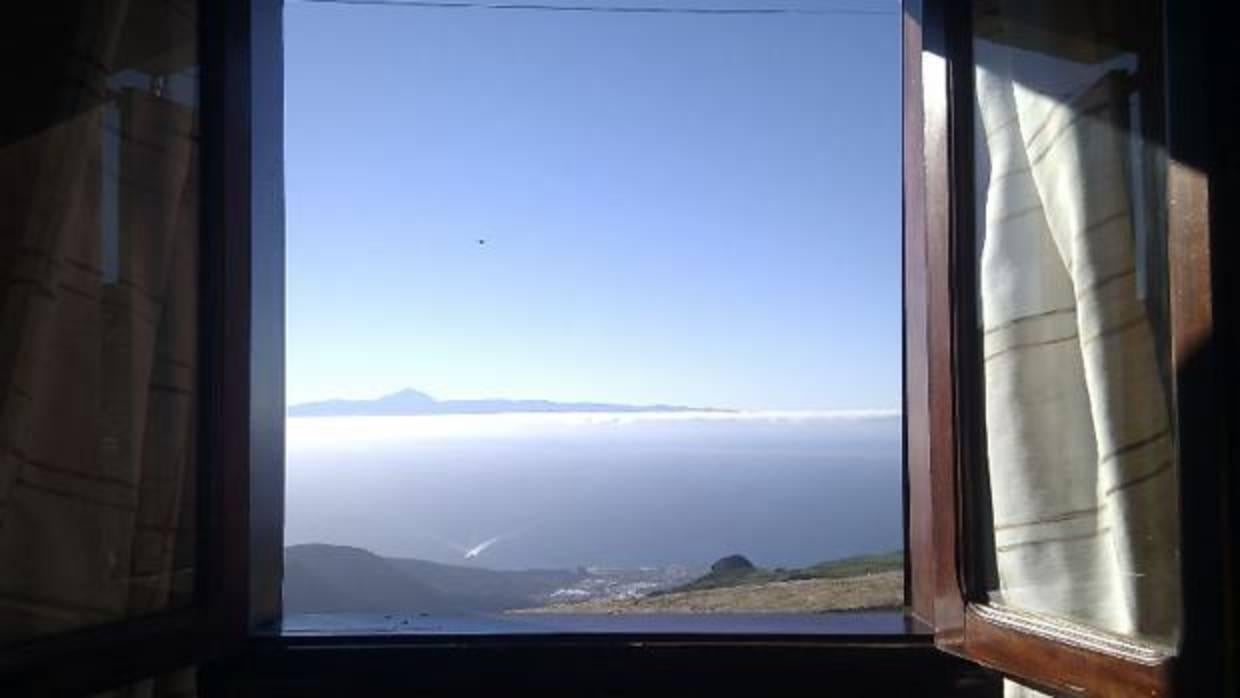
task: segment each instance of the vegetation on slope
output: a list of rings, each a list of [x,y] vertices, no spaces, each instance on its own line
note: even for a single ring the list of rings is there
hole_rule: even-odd
[[[836,579],[903,570],[904,562],[903,550],[880,554],[855,556],[819,563],[810,567],[790,569],[781,568],[767,569],[745,564],[719,564],[727,561],[745,558],[730,556],[713,565],[711,572],[682,586],[652,594],[656,595],[790,581],[821,579]]]
[[[888,571],[851,577],[780,581],[619,599],[598,599],[576,603],[558,604],[522,610],[516,613],[588,613],[592,614],[687,613],[757,613],[761,612],[818,613],[867,609],[899,608],[903,602],[903,572]]]

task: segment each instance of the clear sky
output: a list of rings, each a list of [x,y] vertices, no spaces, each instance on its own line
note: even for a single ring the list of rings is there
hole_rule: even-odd
[[[288,224],[288,398],[291,403],[333,397],[371,397],[411,386],[441,398],[498,397],[678,404],[753,409],[893,408],[900,405],[900,26],[896,2],[717,0],[596,0],[589,4],[715,7],[847,7],[891,10],[891,14],[766,16],[642,15],[429,9],[288,2],[286,6],[286,169]]]

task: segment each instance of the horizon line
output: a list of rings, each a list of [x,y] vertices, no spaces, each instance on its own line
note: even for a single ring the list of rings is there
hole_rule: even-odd
[[[696,409],[690,408],[675,411],[651,410],[538,411],[522,410],[483,412],[386,414],[286,415],[286,419],[335,419],[360,417],[382,419],[427,418],[468,418],[522,416],[547,418],[566,417],[655,418],[672,420],[677,419],[711,419],[722,420],[742,418],[867,418],[899,417],[903,415],[901,408],[838,408],[816,409]]]
[[[885,416],[902,414],[902,407],[845,407],[841,408],[823,407],[798,408],[760,407],[724,407],[705,405],[688,405],[680,402],[658,401],[625,402],[606,399],[562,399],[519,397],[500,397],[492,395],[481,397],[458,397],[440,398],[419,388],[403,387],[370,397],[344,397],[336,396],[306,399],[295,402],[285,399],[285,411],[332,402],[375,402],[407,393],[416,393],[427,398],[434,403],[469,402],[538,402],[568,406],[575,405],[603,405],[624,408],[613,413],[605,410],[595,410],[544,412],[525,410],[500,411],[483,413],[455,413],[459,415],[480,414],[656,414],[667,414],[667,410],[660,408],[672,408],[678,413],[755,414],[818,415],[847,414]],[[408,415],[353,415],[358,416],[453,416],[449,414],[412,414]],[[295,415],[302,418],[315,415]]]

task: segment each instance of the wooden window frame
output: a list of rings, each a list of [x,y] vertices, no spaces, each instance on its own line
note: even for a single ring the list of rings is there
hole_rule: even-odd
[[[976,328],[973,175],[972,1],[905,0],[905,174],[907,423],[912,613],[934,627],[938,648],[998,670],[1021,683],[1058,694],[1167,696],[1222,695],[1235,685],[1234,557],[1235,513],[1229,513],[1236,484],[1226,464],[1236,463],[1234,442],[1229,445],[1224,425],[1236,417],[1235,368],[1222,360],[1237,348],[1235,323],[1221,309],[1235,306],[1235,281],[1228,286],[1222,271],[1236,260],[1234,243],[1210,232],[1224,220],[1235,223],[1234,197],[1219,197],[1223,191],[1235,193],[1235,137],[1227,131],[1236,111],[1221,100],[1235,55],[1221,55],[1221,17],[1199,2],[1164,2],[1165,75],[1170,309],[1180,481],[1182,577],[1184,581],[1183,639],[1172,661],[1143,653],[1140,645],[987,605],[980,574],[981,554],[970,544],[984,519],[972,505],[985,474],[984,450],[975,438],[981,417]]]
[[[535,692],[592,691],[603,685],[640,692],[705,686],[796,689],[813,684],[905,694],[917,689],[944,694],[994,696],[995,676],[935,649],[929,627],[908,616],[900,633],[869,631],[824,635],[617,633],[492,636],[380,636],[359,634],[297,639],[280,634],[284,515],[284,265],[282,0],[200,0],[200,93],[202,192],[200,433],[199,546],[192,606],[46,638],[0,651],[0,691],[6,695],[75,695],[103,690],[192,665],[199,667],[200,686],[206,695],[337,695],[344,691],[401,695],[429,687],[458,692],[462,686]],[[853,617],[851,628],[866,627],[865,617]]]
[[[208,692],[223,695],[334,695],[340,688],[376,695],[439,687],[460,692],[464,686],[540,691],[593,690],[604,684],[623,691],[649,692],[673,686],[783,687],[791,689],[817,684],[829,677],[833,687],[904,695],[915,689],[933,694],[997,696],[997,676],[935,648],[929,626],[918,613],[906,613],[905,632],[894,635],[872,633],[805,636],[736,633],[726,634],[608,633],[492,636],[432,635],[378,636],[361,632],[295,638],[279,632],[284,490],[283,465],[282,334],[271,332],[264,343],[253,336],[251,369],[266,366],[272,379],[264,395],[274,395],[279,381],[279,400],[237,413],[249,416],[251,471],[248,477],[249,494],[231,499],[250,502],[248,549],[249,553],[231,568],[248,567],[250,594],[236,593],[253,606],[245,616],[251,630],[249,651],[212,664],[204,674]],[[283,306],[283,278],[277,274],[263,275],[264,267],[273,270],[283,258],[283,222],[253,229],[253,317],[258,318],[261,307],[274,320]],[[253,58],[265,65],[255,69],[254,112],[282,111],[271,85],[283,71],[277,41],[267,41],[269,51]],[[274,173],[240,190],[275,197],[282,161],[255,161],[255,174],[265,162]],[[909,580],[922,568],[911,544],[906,545],[906,603],[916,603],[918,586]],[[247,0],[279,23],[281,0]],[[913,503],[912,473],[905,471],[906,532]],[[283,131],[279,121],[264,121],[260,134],[274,140]],[[279,25],[267,24],[262,30],[278,36]],[[230,536],[236,546],[245,538],[240,530]],[[252,392],[264,388],[253,378],[248,383]],[[257,260],[261,248],[268,256],[265,265]],[[779,670],[779,680],[774,682],[768,670]],[[249,40],[256,45],[265,43],[260,35]],[[480,661],[488,668],[478,675]]]
[[[211,691],[224,695],[264,695],[289,691],[304,695],[331,695],[344,684],[351,691],[378,694],[437,686],[460,691],[464,674],[479,687],[503,685],[506,690],[592,690],[601,684],[636,690],[707,684],[769,688],[780,685],[761,673],[763,668],[782,667],[785,687],[795,687],[828,675],[838,688],[889,688],[888,694],[904,694],[916,686],[934,693],[995,696],[998,677],[935,649],[929,626],[907,613],[902,634],[868,632],[814,636],[732,633],[728,634],[601,632],[575,634],[486,636],[438,635],[379,636],[361,631],[297,637],[281,634],[279,627],[283,558],[283,387],[280,381],[278,403],[237,413],[250,415],[251,466],[248,495],[231,499],[250,502],[249,554],[231,568],[248,566],[251,594],[236,593],[254,606],[247,615],[251,630],[249,651],[212,665],[205,675]],[[256,319],[262,306],[272,319],[283,306],[283,277],[262,275],[263,266],[279,267],[284,245],[282,224],[254,228],[253,314]],[[268,366],[270,376],[282,375],[283,336],[272,332],[265,343],[253,336],[251,367]],[[270,85],[282,71],[281,57],[269,52],[261,56],[263,81]],[[256,105],[274,99],[256,83],[252,93],[256,112],[268,108],[279,113],[283,104]],[[281,0],[247,0],[273,14],[269,21],[280,22]],[[262,136],[272,138],[283,132],[281,123],[264,122]],[[281,195],[260,182],[240,190]],[[486,661],[490,675],[476,675],[479,661]],[[267,266],[257,262],[260,247],[270,256]],[[854,617],[853,627],[864,626],[864,614]],[[278,35],[279,26],[269,25],[263,30]],[[234,546],[242,540],[241,532],[232,532]],[[565,657],[571,657],[572,672],[565,672]],[[906,556],[906,580],[914,563]],[[906,602],[915,586],[906,581]],[[414,674],[406,669],[413,662],[421,668]],[[253,378],[249,383],[251,391],[261,388]],[[274,188],[275,174],[265,182]],[[269,163],[278,171],[283,161]],[[276,393],[274,379],[267,395]],[[910,505],[905,485],[905,509]]]
[[[960,437],[969,418],[961,397],[970,389],[961,359],[967,348],[958,293],[974,261],[959,259],[960,237],[969,233],[972,143],[955,135],[972,111],[969,2],[905,0],[903,22],[904,358],[906,614],[911,635],[826,637],[605,635],[534,637],[337,637],[295,640],[266,630],[281,617],[284,496],[284,305],[282,0],[202,1],[202,63],[204,392],[200,551],[193,607],[42,640],[0,654],[0,687],[19,686],[48,695],[101,689],[195,662],[203,669],[204,693],[223,695],[332,695],[339,689],[403,694],[414,688],[457,690],[463,685],[567,691],[609,685],[636,691],[707,685],[756,688],[821,686],[893,694],[917,683],[926,695],[972,690],[978,695],[995,695],[994,675],[976,668],[978,663],[1052,692],[1151,695],[1176,687],[1185,695],[1220,695],[1234,686],[1236,606],[1227,589],[1236,521],[1234,487],[1221,464],[1236,463],[1237,440],[1226,440],[1222,424],[1238,422],[1237,400],[1220,385],[1236,385],[1236,365],[1220,359],[1240,347],[1236,326],[1218,309],[1236,306],[1238,280],[1213,272],[1236,260],[1237,242],[1209,231],[1234,229],[1237,176],[1236,138],[1223,125],[1238,122],[1236,109],[1216,101],[1235,62],[1222,21],[1204,22],[1201,2],[1169,3],[1168,60],[1171,155],[1171,264],[1184,508],[1183,574],[1194,599],[1185,609],[1185,639],[1174,666],[1150,669],[1107,650],[1049,639],[1036,628],[980,610],[977,586],[969,581],[967,497],[976,460]],[[1190,119],[1212,109],[1216,116],[1204,130]],[[1194,41],[1207,26],[1213,41]],[[759,680],[774,669],[780,682]],[[483,660],[492,676],[477,674]]]

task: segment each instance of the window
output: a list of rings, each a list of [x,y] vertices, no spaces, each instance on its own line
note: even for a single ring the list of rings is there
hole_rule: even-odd
[[[487,612],[528,626],[546,613],[897,610],[904,604],[900,448],[899,14],[891,8],[847,16],[829,12],[700,14],[693,3],[671,3],[660,13],[296,4],[285,6],[288,264],[285,628],[346,621],[302,614],[376,612],[395,617]]]
[[[582,633],[563,627],[522,634],[479,624],[470,632],[280,632],[284,529],[284,282],[282,2],[204,3],[131,0],[122,23],[105,21],[109,12],[68,5],[8,24],[0,49],[14,106],[0,115],[0,270],[1,421],[7,430],[0,468],[0,540],[10,541],[1,570],[0,691],[7,695],[90,695],[124,686],[196,683],[202,695],[329,695],[614,689],[618,693],[733,691],[788,693],[825,685],[846,694],[1014,696],[1028,690],[1071,695],[1230,695],[1235,692],[1234,463],[1236,322],[1235,243],[1236,160],[1233,43],[1221,9],[1194,2],[1082,3],[903,2],[903,79],[905,613],[833,614],[829,629],[646,627],[615,618],[609,631]],[[167,438],[192,421],[193,443],[152,460],[162,493],[181,492],[180,526],[195,543],[123,566],[112,518],[92,526],[19,501],[38,546],[9,528],[20,475],[12,440],[34,440],[84,473],[100,468],[103,443],[82,438],[75,429],[115,410],[72,381],[92,371],[103,381],[132,384],[145,351],[192,346],[192,400],[134,411]],[[157,232],[187,234],[197,263],[176,274],[153,341],[121,346],[99,326],[53,314],[34,315],[26,273],[88,274],[87,269],[26,268],[25,242],[77,244],[96,263],[98,297],[132,284],[137,262],[163,256],[149,243]],[[1013,429],[1013,415],[1054,422],[1062,416],[1041,406],[1012,354],[985,361],[1018,318],[1055,311],[1064,279],[1087,287],[1110,277],[1101,257],[1065,257],[1063,218],[1083,250],[1132,254],[1113,305],[1074,291],[1075,347],[1038,371],[1046,386],[1076,385],[1082,417],[1047,430]],[[1070,527],[1085,508],[1125,509],[1135,496],[1166,524],[1142,539],[1143,519],[1108,511],[1107,534],[1124,556],[1090,544],[1073,552],[1071,534],[1046,536],[1044,556],[1008,561],[1016,513]],[[84,585],[101,563],[122,569],[89,593],[123,588],[129,602],[102,616],[38,605],[51,624],[28,624],[34,604],[9,592],[32,589],[45,569],[54,592]],[[54,355],[75,357],[40,371],[39,399],[58,411],[30,412],[16,347],[59,327]],[[1051,455],[1053,468],[1090,486],[1022,491],[1011,483],[1044,448],[1048,430],[1065,448]],[[994,110],[1015,103],[1021,139],[993,143],[982,136]],[[1064,381],[1074,366],[1136,391],[1120,402],[1086,381]],[[1013,288],[1041,305],[994,317]],[[1094,343],[1117,340],[1132,325],[1144,339],[1097,356]],[[85,312],[71,291],[55,286],[51,298],[65,313]],[[189,163],[166,148],[187,118]],[[1057,138],[1031,121],[1042,108],[1060,125]],[[81,556],[31,523],[72,534]],[[1147,582],[1159,593],[1181,602],[1146,604]],[[1117,308],[1126,312],[1115,326],[1091,322]],[[119,397],[139,401],[155,387],[151,382]],[[90,128],[73,129],[75,115],[96,113]],[[1031,167],[999,170],[995,164],[1023,158]],[[998,72],[994,51],[1019,60]],[[1042,79],[1071,83],[1060,93],[1046,89]],[[1019,236],[1039,224],[1051,234]],[[1007,248],[1016,239],[1036,251]]]

